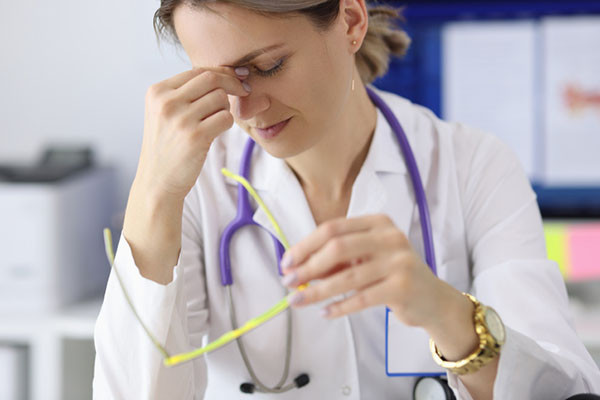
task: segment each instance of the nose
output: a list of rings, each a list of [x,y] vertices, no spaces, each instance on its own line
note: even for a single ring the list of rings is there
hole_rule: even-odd
[[[242,120],[247,120],[252,118],[256,115],[267,110],[270,106],[270,99],[263,93],[257,92],[253,86],[251,93],[244,97],[240,97],[234,96],[230,101],[232,107],[232,111],[236,117]]]

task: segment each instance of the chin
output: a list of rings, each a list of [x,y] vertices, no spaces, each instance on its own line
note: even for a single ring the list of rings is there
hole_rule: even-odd
[[[297,146],[291,145],[288,143],[262,143],[258,138],[252,137],[259,146],[273,157],[281,159],[285,159],[293,157],[303,152],[303,150],[298,148]]]

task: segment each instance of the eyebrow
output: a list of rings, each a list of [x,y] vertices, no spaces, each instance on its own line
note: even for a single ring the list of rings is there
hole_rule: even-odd
[[[257,57],[261,55],[280,48],[285,46],[283,43],[279,43],[273,45],[262,48],[251,52],[237,60],[231,64],[224,66],[231,67],[235,67],[243,65],[251,61]]]

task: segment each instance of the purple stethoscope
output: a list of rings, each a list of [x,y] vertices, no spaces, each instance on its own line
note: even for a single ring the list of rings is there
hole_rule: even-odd
[[[405,133],[397,119],[389,107],[368,85],[366,89],[371,100],[381,111],[398,139],[412,182],[419,210],[426,262],[437,276],[437,272],[429,211],[422,182],[415,158]],[[240,228],[249,225],[264,228],[252,219],[253,211],[251,207],[248,193],[242,184],[238,184],[237,214],[233,221],[225,228],[220,241],[220,260],[221,282],[228,290],[232,329],[238,329],[231,289],[233,283],[229,250],[232,237]],[[259,380],[250,363],[241,338],[237,338],[237,344],[245,364],[252,379],[253,383],[241,383],[240,390],[245,393],[261,392],[270,393],[283,393],[295,387],[299,388],[309,383],[309,378],[307,374],[301,374],[291,383],[284,385],[287,379],[289,370],[291,350],[291,313],[287,312],[287,336],[285,368],[278,384],[271,388],[267,387]],[[253,139],[249,138],[246,143],[241,161],[239,174],[248,180],[252,153],[255,143]],[[283,276],[280,264],[284,249],[277,237],[269,232],[273,240],[277,257],[279,274]]]

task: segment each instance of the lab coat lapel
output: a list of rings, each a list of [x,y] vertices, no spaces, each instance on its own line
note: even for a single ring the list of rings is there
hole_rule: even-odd
[[[390,216],[397,227],[408,235],[415,208],[414,192],[399,145],[394,133],[383,115],[378,111],[377,124],[366,159],[353,185],[350,202],[347,214],[348,218],[380,213],[384,213]],[[275,158],[261,150],[261,157],[257,158],[255,180],[265,189],[260,193],[271,200],[267,204],[292,246],[313,231],[316,227],[310,208],[299,182],[289,167],[283,160]],[[276,233],[263,209],[256,208],[253,219],[273,233]]]
[[[415,206],[413,190],[399,145],[394,133],[382,113],[378,109],[377,124],[367,157],[353,187],[348,213],[349,218],[364,215],[383,213],[391,217],[397,228],[408,234]],[[393,104],[389,105],[394,109]]]
[[[356,217],[371,214],[375,214],[381,211],[388,200],[388,196],[384,185],[379,176],[370,164],[365,161],[354,183],[347,215],[348,218]]]
[[[261,193],[261,197],[264,193],[264,200],[291,246],[298,242],[312,232],[316,227],[313,216],[303,191],[296,177],[287,164],[282,160],[274,158],[270,166],[272,169],[267,172],[269,176],[266,181],[265,190]],[[269,230],[272,234],[276,235],[276,232],[263,209],[257,208],[253,216],[254,221]],[[266,199],[270,199],[268,203]]]

